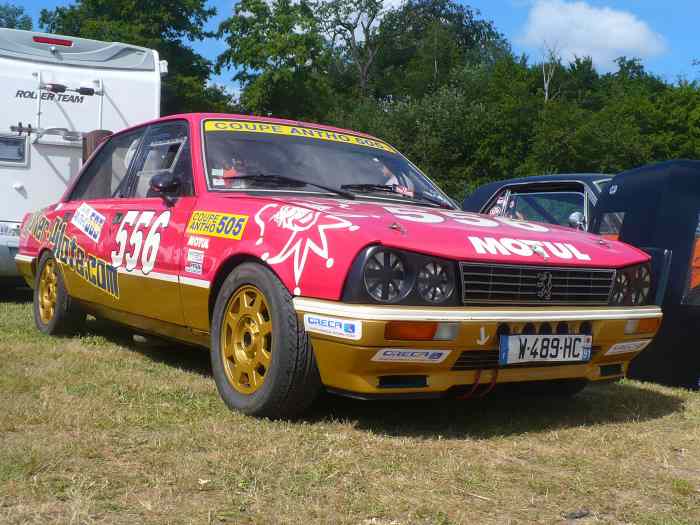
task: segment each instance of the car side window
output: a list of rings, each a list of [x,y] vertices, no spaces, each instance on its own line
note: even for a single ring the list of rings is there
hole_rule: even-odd
[[[142,128],[111,137],[100,149],[94,158],[81,174],[80,178],[71,194],[70,200],[84,200],[103,199],[118,196],[120,188],[128,172],[129,167],[135,156],[145,132],[145,128]]]
[[[509,189],[505,188],[499,191],[495,199],[493,199],[486,209],[484,209],[483,213],[494,216],[499,216],[503,215],[508,194]]]
[[[600,223],[599,234],[611,240],[618,240],[624,223],[625,212],[606,212],[601,215]]]
[[[165,173],[173,173],[180,181],[180,196],[193,195],[193,186],[190,148],[188,133],[188,124],[183,121],[174,121],[151,126],[147,132],[139,158],[135,165],[133,180],[130,184],[130,196],[134,198],[144,198],[159,197],[160,195],[151,191],[151,180],[157,175]]]
[[[504,215],[512,219],[542,222],[564,226],[569,226],[569,218],[572,213],[577,212],[584,213],[585,201],[583,193],[563,192],[534,192],[512,193],[509,199]]]

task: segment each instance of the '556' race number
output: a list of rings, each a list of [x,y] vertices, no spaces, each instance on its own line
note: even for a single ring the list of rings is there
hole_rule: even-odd
[[[171,211],[163,211],[154,221],[155,211],[139,211],[133,210],[127,212],[122,221],[116,236],[117,249],[111,252],[112,262],[114,267],[124,266],[127,271],[135,270],[140,259],[142,273],[147,274],[152,271],[156,260],[161,238],[160,230],[168,226],[171,215]]]

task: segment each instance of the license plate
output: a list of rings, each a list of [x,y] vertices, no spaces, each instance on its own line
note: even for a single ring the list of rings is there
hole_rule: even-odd
[[[562,362],[582,362],[590,360],[592,341],[592,336],[588,335],[514,335],[500,337],[500,344],[499,361],[501,365],[537,362],[541,363]]]

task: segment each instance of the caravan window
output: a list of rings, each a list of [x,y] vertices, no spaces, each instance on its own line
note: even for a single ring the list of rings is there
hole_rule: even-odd
[[[137,151],[146,128],[142,128],[112,137],[99,151],[95,157],[82,173],[80,178],[71,195],[71,200],[88,200],[109,198],[117,196],[122,182],[127,173],[129,166]]]
[[[0,135],[0,165],[27,166],[27,136],[7,135]]]

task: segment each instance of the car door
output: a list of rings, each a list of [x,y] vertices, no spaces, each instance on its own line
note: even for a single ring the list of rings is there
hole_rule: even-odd
[[[117,268],[119,280],[119,309],[143,317],[180,325],[184,323],[178,276],[182,259],[183,232],[194,204],[190,145],[188,123],[183,120],[172,120],[149,126],[139,149],[124,192],[124,198],[114,201],[105,250],[112,265]],[[175,175],[180,182],[177,195],[162,195],[150,188],[153,178],[163,174]]]
[[[120,295],[117,269],[113,267],[105,248],[115,206],[121,191],[128,179],[128,173],[145,133],[145,126],[110,137],[99,149],[81,172],[67,199],[57,205],[52,214],[51,241],[55,255],[62,264],[65,282],[70,295],[96,305],[118,307]]]

